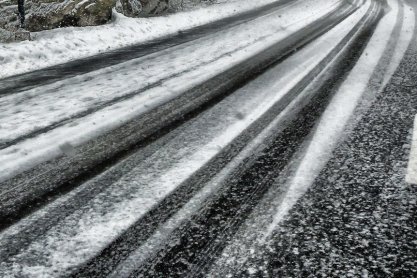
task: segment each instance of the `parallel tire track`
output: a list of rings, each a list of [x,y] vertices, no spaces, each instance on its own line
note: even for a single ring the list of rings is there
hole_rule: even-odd
[[[330,14],[320,19],[316,23],[297,32],[291,37],[274,45],[265,51],[219,75],[207,82],[185,93],[180,97],[137,119],[127,123],[108,134],[103,135],[76,149],[76,154],[71,157],[64,156],[42,164],[31,170],[1,184],[0,185],[5,191],[0,197],[0,230],[5,228],[63,194],[70,191],[78,185],[100,173],[123,158],[147,144],[150,138],[154,139],[191,119],[206,109],[222,99],[272,65],[283,59],[297,49],[326,32],[356,10],[346,3],[342,8],[346,10],[341,14]]]
[[[286,165],[299,146],[314,128],[317,119],[325,109],[328,102],[337,87],[342,81],[340,77],[349,72],[362,52],[382,13],[378,15],[370,19],[370,23],[361,33],[354,44],[346,51],[344,60],[350,62],[338,66],[333,76],[325,82],[318,90],[319,92],[301,112],[295,121],[290,124],[263,153],[250,168],[240,176],[231,181],[228,187],[209,203],[191,219],[187,221],[172,235],[171,239],[159,253],[130,276],[133,277],[153,277],[176,276],[199,277],[203,276],[212,261],[220,254],[224,247],[272,184],[275,179]]]
[[[133,275],[147,275],[153,271],[159,275],[179,275],[189,273],[190,269],[177,270],[174,266],[180,252],[187,253],[188,257],[183,257],[181,261],[194,262],[194,256],[202,256],[206,262],[208,252],[200,252],[205,245],[212,246],[212,242],[207,243],[206,238],[209,242],[214,239],[210,236],[218,233],[223,234],[222,228],[218,227],[219,223],[210,222],[212,226],[206,223],[207,219],[216,219],[222,222],[219,214],[228,219],[236,218],[236,224],[230,226],[238,227],[250,207],[242,209],[242,204],[247,203],[251,200],[256,204],[256,200],[261,197],[270,184],[274,177],[273,172],[284,166],[305,136],[309,133],[321,111],[325,109],[325,104],[332,92],[328,87],[334,88],[337,81],[330,79],[320,88],[324,90],[302,113],[303,117],[293,123],[286,129],[286,133],[297,131],[293,134],[282,136],[278,140],[285,140],[279,147],[271,147],[266,153],[282,154],[279,162],[275,161],[271,163],[269,155],[261,156],[251,169],[256,169],[259,164],[263,166],[264,175],[259,179],[255,179],[253,170],[244,173],[242,178],[236,177],[245,180],[253,180],[252,186],[243,186],[237,182],[222,191],[221,197],[212,202],[213,206],[208,205],[209,209],[202,212],[197,224],[189,221],[179,230],[175,233],[176,239],[172,242],[182,241],[181,247],[170,247],[161,252],[161,259],[151,260]],[[100,255],[72,274],[76,277],[84,277],[89,276],[100,277],[108,275],[117,264],[122,261],[148,238],[158,225],[162,224],[190,199],[218,170],[216,167],[223,167],[230,159],[230,149],[228,153],[220,154],[216,160],[210,163],[211,167],[202,170],[183,185],[133,226],[118,239],[102,251]],[[377,21],[375,17],[365,24],[367,28],[362,31],[357,43],[349,47],[353,56],[360,52],[363,46],[364,39],[373,29]],[[355,61],[352,56],[344,56],[350,63],[339,67],[336,72],[338,77],[351,69]],[[294,95],[307,85],[312,79],[306,79],[299,87],[294,90]],[[274,109],[267,115],[270,119],[264,122],[269,123],[280,110]],[[352,35],[358,31],[360,23],[352,31]],[[306,125],[307,129],[299,129],[295,127]],[[288,148],[289,142],[294,142],[292,148]],[[263,183],[262,190],[255,186]],[[235,198],[230,202],[226,201],[231,196]],[[162,269],[167,269],[167,272],[157,272]],[[154,263],[162,265],[154,267]],[[265,163],[272,167],[265,167]],[[321,103],[317,109],[317,103]],[[189,242],[190,246],[183,242]],[[200,247],[195,246],[201,243]],[[316,76],[317,72],[311,76]],[[195,240],[186,240],[190,238]]]

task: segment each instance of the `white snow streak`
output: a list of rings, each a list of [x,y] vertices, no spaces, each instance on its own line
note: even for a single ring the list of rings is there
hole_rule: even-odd
[[[414,123],[414,127],[412,141],[411,151],[409,159],[408,167],[407,169],[406,182],[412,184],[417,185],[417,117],[416,115]]]

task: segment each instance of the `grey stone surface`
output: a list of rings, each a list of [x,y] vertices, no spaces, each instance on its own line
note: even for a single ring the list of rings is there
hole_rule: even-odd
[[[111,19],[111,11],[115,4],[115,0],[66,0],[54,2],[49,2],[52,0],[34,0],[27,17],[26,28],[31,31],[37,31],[62,27],[73,26],[87,26],[104,24]]]
[[[118,4],[116,6],[116,10],[126,16],[133,17],[143,17],[159,15],[163,14],[169,11],[170,3],[172,1],[166,0],[118,0]]]
[[[23,30],[19,28],[19,23],[17,11],[17,5],[13,2],[8,0],[6,1],[0,1],[0,43],[4,43],[17,41],[28,40],[30,39],[30,33]],[[28,4],[30,7],[31,3]]]
[[[60,0],[56,1],[52,0],[30,0],[25,2],[26,16],[25,28],[30,31],[38,31],[70,26],[82,26],[99,25],[108,22],[111,18],[112,9],[115,5],[115,0]],[[7,1],[0,2],[0,28],[6,30],[2,32],[1,38],[4,38],[8,32],[16,32],[18,24],[17,6],[11,1]]]
[[[8,1],[0,1],[0,34],[0,40],[3,39],[8,36],[10,32],[14,32],[17,28],[19,24],[18,19],[17,8],[17,4],[11,1],[7,0]]]
[[[118,0],[118,4],[116,6],[116,10],[126,16],[133,17],[142,17],[155,16],[168,13],[169,12],[175,12],[186,9],[189,9],[199,5],[211,4],[217,1],[215,0]]]
[[[26,15],[25,28],[31,32],[71,26],[81,27],[82,26],[91,26],[104,24],[111,19],[112,11],[115,6],[117,11],[129,17],[142,17],[155,16],[192,8],[198,5],[210,4],[217,0],[25,0]],[[29,34],[16,33],[18,29],[19,23],[16,1],[8,0],[0,1],[0,42],[9,42],[17,40],[30,39]]]
[[[14,40],[14,36],[13,32],[0,28],[0,43],[3,42],[12,42]]]

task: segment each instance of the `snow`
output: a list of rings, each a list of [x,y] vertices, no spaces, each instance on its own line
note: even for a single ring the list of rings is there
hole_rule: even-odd
[[[286,9],[288,16],[271,15],[254,21],[249,25],[237,26],[226,31],[164,51],[63,81],[0,98],[0,118],[2,123],[0,127],[0,143],[10,142],[19,137],[60,122],[64,124],[47,132],[0,150],[0,161],[3,170],[0,174],[0,180],[8,178],[41,162],[63,154],[61,145],[69,144],[75,147],[128,121],[180,95],[185,91],[261,51],[292,34],[334,8],[339,1],[315,1],[309,0]],[[305,8],[311,6],[314,1],[318,5],[316,9],[311,11],[308,17],[305,16]],[[158,87],[148,89],[151,84],[159,82]],[[98,110],[88,116],[81,113]]]
[[[236,234],[233,240],[227,245],[222,254],[218,259],[212,268],[209,273],[214,277],[222,277],[223,271],[226,267],[230,274],[234,272],[231,268],[241,271],[242,267],[246,267],[245,262],[251,255],[253,248],[258,248],[258,243],[263,249],[269,226],[273,220],[280,205],[286,188],[282,184],[291,171],[294,164],[292,160],[285,169],[281,173],[282,178],[277,179],[276,186],[272,186],[268,192]],[[309,46],[315,49],[324,49],[327,42],[337,43],[359,21],[366,12],[369,3],[362,7],[343,22],[337,26],[319,40],[316,45]],[[301,104],[306,95],[311,94],[311,90],[315,89],[313,85],[313,88],[306,88],[299,97],[301,99],[296,99],[287,107],[288,111],[283,111],[284,114],[290,114],[292,110],[300,109]],[[293,112],[296,116],[298,112]]]
[[[411,36],[402,36],[402,42],[396,45],[395,54],[390,60],[388,65],[379,65],[379,61],[383,58],[387,48],[390,43],[395,43],[392,39],[392,33],[396,24],[399,19],[398,15],[401,9],[410,10],[410,7],[404,3],[399,3],[395,0],[387,0],[391,10],[382,18],[359,60],[326,109],[320,121],[308,147],[294,175],[289,183],[289,188],[283,201],[279,207],[273,221],[270,225],[266,234],[266,237],[270,236],[275,229],[288,213],[292,207],[297,201],[308,189],[313,183],[318,174],[328,161],[334,148],[342,137],[351,127],[347,126],[358,104],[364,93],[370,90],[368,86],[376,71],[384,72],[382,80],[372,80],[378,84],[382,84],[383,80],[389,80],[395,69],[392,65],[398,66],[399,62],[403,56],[398,55],[400,54],[404,55],[404,46],[408,46],[411,41]],[[410,26],[405,25],[415,21],[413,16],[408,12],[408,19],[403,22],[401,33],[408,31]],[[379,86],[378,90],[382,90]]]
[[[79,264],[92,257],[134,223],[151,208],[212,159],[227,145],[232,142],[271,107],[290,91],[305,76],[325,58],[338,41],[327,37],[309,47],[303,48],[300,52],[265,74],[264,76],[231,95],[189,124],[180,128],[172,139],[143,160],[135,161],[140,153],[134,155],[120,165],[115,166],[100,176],[78,188],[10,228],[0,236],[0,245],[5,242],[8,235],[18,235],[18,230],[30,225],[36,218],[50,215],[47,211],[54,211],[82,191],[100,184],[100,179],[122,169],[126,169],[126,164],[133,165],[117,182],[108,186],[92,200],[61,221],[42,236],[36,238],[34,242],[11,259],[11,263],[3,263],[0,267],[3,273],[10,273],[14,275],[34,273],[38,276],[47,277],[59,274],[65,275],[68,269]]]
[[[71,27],[32,33],[32,41],[27,41],[5,44],[0,43],[0,61],[1,65],[0,78],[35,70],[108,51],[166,36],[175,34],[182,31],[256,8],[278,0],[240,0],[213,5],[198,9],[154,18],[128,18],[114,11],[112,21],[108,24],[100,26],[76,28]]]
[[[411,153],[410,154],[407,172],[406,178],[406,182],[412,184],[417,185],[417,117],[416,115],[414,123],[414,127],[412,141]]]
[[[36,239],[7,262],[0,263],[0,273],[6,276],[52,277],[67,274],[74,267],[93,257],[154,206],[205,165],[265,113],[329,54],[371,5],[369,0],[366,5],[325,35],[222,101],[191,122],[179,128],[168,142],[144,159],[137,159],[141,154],[136,154],[24,219],[0,234],[0,250],[23,230],[41,218],[45,218],[89,188],[99,185],[101,180],[114,171],[128,169],[121,179],[107,187],[99,194]],[[301,5],[291,8],[290,17],[267,16],[249,26],[239,26],[223,33],[159,53],[87,74],[1,98],[1,141],[6,142],[33,131],[35,126],[47,127],[57,120],[64,121],[79,113],[93,109],[98,109],[93,113],[74,119],[46,133],[4,149],[0,150],[1,178],[6,178],[41,161],[64,153],[71,155],[75,147],[126,122],[180,95],[186,90],[208,79],[220,71],[233,66],[293,33],[333,8],[339,1],[307,0]],[[400,8],[394,0],[387,0],[393,9],[380,22],[364,53],[335,96],[321,119],[295,174],[290,181],[289,189],[280,207],[274,208],[275,217],[268,229],[267,235],[271,234],[295,202],[304,194],[326,162],[343,133],[372,76],[387,48]],[[118,15],[117,19],[109,25],[78,30],[70,28],[64,30],[75,32],[69,36],[79,37],[87,33],[85,46],[89,45],[88,34],[94,37],[101,30],[103,39],[93,51],[102,51],[112,42],[103,32],[119,22],[139,25],[156,19],[141,20],[122,18]],[[384,70],[383,80],[389,80],[411,39],[406,31],[415,20],[410,13],[404,12],[402,31],[390,64]],[[173,226],[191,214],[198,204],[215,190],[222,178],[231,168],[226,167],[209,186],[194,197],[172,220]],[[37,33],[35,41],[20,43],[13,46],[33,44],[35,48],[55,36],[62,38],[62,30]],[[246,148],[251,150],[239,155],[247,155],[263,141],[282,118],[278,118]],[[73,59],[78,50],[70,49],[60,60],[52,54],[55,63]],[[302,16],[308,3],[315,3],[316,8],[308,18]],[[112,47],[119,47],[118,43],[131,44],[134,40],[120,38]],[[29,62],[16,61],[26,70],[32,69]],[[160,81],[163,85],[148,89],[149,83]],[[141,250],[130,259],[136,262],[143,254]],[[279,117],[284,117],[293,107],[289,106]],[[176,32],[172,26],[165,33]],[[207,9],[189,13],[206,13]],[[35,67],[46,66],[40,61]],[[139,88],[145,89],[137,94]]]
[[[414,10],[409,6],[407,5],[402,9],[404,14],[403,17],[403,21],[399,36],[394,46],[394,52],[390,62],[385,73],[383,82],[381,85],[381,91],[386,85],[392,76],[399,65],[405,53],[409,46],[412,39],[414,33],[415,21],[415,15]],[[400,4],[404,5],[404,0],[400,0]]]
[[[268,139],[272,137],[285,127],[285,122],[299,108],[300,104],[311,91],[305,90],[298,96],[268,125],[228,164],[201,190],[190,199],[190,201],[168,221],[161,226],[150,238],[134,252],[113,272],[111,277],[126,277],[152,253],[156,252],[173,230],[181,224],[184,219],[189,219],[190,216],[197,212],[207,199],[221,188],[223,182],[227,181],[241,162],[257,153],[261,153],[267,144]],[[286,74],[286,69],[299,66],[306,57],[310,57],[316,55],[313,64],[315,64],[325,57],[347,33],[356,21],[360,19],[365,10],[362,9],[324,36],[281,64],[273,68],[253,81],[244,88],[240,89],[248,92],[255,91],[262,94],[264,92],[273,92],[288,89],[279,89],[285,87],[288,81],[285,77],[281,80],[276,77]],[[301,67],[298,74],[292,73],[288,75],[293,79],[294,84],[304,76],[307,72]],[[321,54],[317,55],[316,49],[322,49]],[[228,261],[230,256],[225,256]]]

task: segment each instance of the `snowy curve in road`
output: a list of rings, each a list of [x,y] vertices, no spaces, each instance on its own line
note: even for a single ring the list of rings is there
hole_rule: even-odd
[[[209,67],[215,62],[223,62],[231,65],[260,49],[265,48],[273,42],[283,39],[303,26],[307,25],[329,10],[322,10],[312,14],[300,24],[299,19],[303,13],[303,9],[308,8],[312,2],[294,6],[290,9],[285,9],[280,12],[244,25],[233,28],[210,37],[195,41],[155,54],[83,75],[49,85],[37,87],[33,89],[1,98],[0,103],[4,109],[0,116],[3,121],[0,140],[7,146],[7,142],[63,120],[70,118],[87,110],[97,110],[97,107],[107,106],[124,97],[134,93],[139,94],[155,84],[159,85],[165,81],[175,78],[181,84],[180,76],[192,70],[195,75],[205,73],[209,79],[208,73],[220,70],[219,68]],[[291,16],[277,16],[287,13]],[[232,60],[227,56],[233,56],[237,57]],[[265,29],[264,33],[259,31]]]
[[[180,275],[186,273],[190,277],[198,277],[208,273],[212,276],[223,277],[235,273],[257,273],[256,265],[245,265],[246,261],[263,252],[263,248],[292,207],[307,190],[331,155],[332,151],[358,120],[350,121],[359,102],[366,109],[389,81],[399,64],[412,38],[415,21],[414,11],[403,1],[389,0],[385,8],[377,1],[355,1],[352,5],[342,1],[311,1],[295,2],[275,12],[229,28],[168,49],[48,84],[0,97],[2,124],[0,159],[3,169],[0,196],[3,213],[18,203],[21,194],[30,189],[35,195],[45,190],[32,183],[38,176],[24,173],[39,164],[57,157],[72,157],[81,146],[104,134],[110,134],[126,123],[145,117],[149,111],[158,111],[179,99],[178,106],[186,106],[198,98],[192,88],[208,84],[223,73],[244,75],[244,71],[229,71],[266,52],[279,55],[271,50],[284,44],[283,53],[270,67],[248,68],[257,77],[226,88],[229,92],[220,98],[210,98],[203,94],[200,102],[212,102],[177,126],[118,160],[113,161],[95,175],[90,176],[60,196],[47,200],[34,210],[17,215],[0,233],[0,271],[7,277],[25,276],[38,277],[72,276],[77,277],[123,277]],[[321,36],[308,37],[307,33],[316,33]],[[307,17],[304,10],[307,6],[311,9]],[[290,44],[292,37],[297,37],[296,43]],[[14,182],[23,176],[23,183]]]
[[[91,73],[37,88],[0,98],[0,104],[4,109],[0,112],[1,124],[1,160],[4,171],[0,175],[0,179],[4,179],[41,161],[63,154],[59,146],[66,143],[76,146],[103,132],[110,130],[131,118],[136,117],[168,100],[176,97],[195,84],[200,83],[225,69],[224,65],[232,66],[290,35],[333,9],[341,1],[323,1],[322,6],[306,18],[302,17],[305,8],[312,5],[312,0],[290,7],[285,10],[258,20],[249,26],[245,25],[202,39],[200,43],[194,42],[172,49]],[[290,16],[280,16],[286,10]],[[243,43],[236,44],[236,40]]]
[[[76,265],[87,259],[93,254],[100,250],[101,246],[106,245],[106,242],[111,242],[117,234],[137,220],[138,215],[136,215],[134,219],[130,218],[136,214],[130,212],[125,208],[131,207],[133,211],[145,211],[154,205],[154,203],[159,201],[165,194],[170,192],[176,185],[173,181],[173,176],[171,175],[165,176],[170,173],[165,167],[162,172],[152,172],[155,174],[162,174],[161,178],[167,181],[162,183],[155,179],[153,175],[149,176],[149,181],[153,182],[154,186],[146,185],[146,180],[144,174],[140,175],[143,179],[142,181],[146,187],[152,189],[148,199],[143,196],[145,191],[129,187],[138,183],[126,180],[123,187],[127,186],[125,194],[121,189],[120,185],[115,184],[115,191],[112,193],[102,193],[97,196],[97,201],[93,201],[92,204],[98,204],[96,209],[99,214],[97,217],[93,217],[90,213],[94,213],[94,209],[87,207],[85,211],[80,211],[79,213],[87,213],[85,221],[80,221],[80,216],[75,212],[67,217],[68,227],[71,231],[77,221],[81,225],[79,229],[80,234],[76,234],[74,240],[72,241],[61,235],[68,233],[64,231],[66,225],[61,224],[57,231],[52,230],[46,235],[45,242],[39,244],[45,245],[46,241],[51,243],[47,244],[51,249],[51,251],[45,251],[45,258],[49,258],[50,262],[46,264],[47,268],[43,268],[39,265],[33,267],[29,266],[15,269],[16,265],[16,261],[9,266],[12,268],[8,271],[17,271],[24,274],[26,270],[30,273],[36,273],[38,270],[42,275],[46,275],[50,270],[52,274],[55,271],[65,271],[73,265]],[[198,149],[198,147],[193,148],[191,144],[187,144],[187,151],[181,149],[177,155],[161,155],[157,152],[154,159],[151,157],[144,160],[144,164],[148,161],[156,164],[157,169],[162,166],[157,163],[156,157],[162,159],[161,163],[167,163],[166,157],[172,157],[173,161],[180,164],[170,171],[178,175],[180,170],[194,171],[201,167],[197,162],[206,163],[210,158],[209,152],[212,152],[211,156],[223,148],[222,144],[227,142],[226,138],[231,138],[227,140],[233,139],[232,133],[239,134],[246,128],[246,126],[259,117],[262,110],[254,110],[252,116],[249,112],[253,106],[259,106],[268,109],[268,105],[264,106],[267,104],[271,105],[275,102],[268,99],[265,100],[263,95],[251,95],[256,99],[263,102],[264,105],[248,102],[248,99],[243,98],[242,110],[245,105],[247,107],[247,111],[236,111],[232,105],[223,104],[227,107],[229,107],[231,115],[228,119],[234,121],[238,120],[236,124],[227,123],[231,128],[225,130],[228,132],[211,142],[209,141],[205,143],[210,143],[205,147],[208,149],[200,148],[201,154],[198,153],[194,154],[197,160],[190,160],[189,154],[190,154]],[[309,72],[314,66],[328,55],[325,51],[321,52],[321,58],[316,55],[312,55],[312,50],[319,45],[312,45],[311,48],[307,48],[299,53],[300,57],[295,56],[291,59],[295,59],[292,68],[296,71],[300,71],[305,74]],[[297,84],[298,79],[294,79],[295,73],[289,72],[284,63],[279,69],[282,70],[287,71],[281,82],[289,86]],[[197,133],[198,143],[202,145],[201,138],[211,139],[207,135],[215,136],[217,134],[203,125],[203,129],[196,129],[201,131]],[[72,244],[76,245],[80,243],[79,241],[85,239],[89,239],[84,243],[92,245],[89,247],[85,245],[85,248],[79,249],[79,253],[74,256],[67,257],[69,253],[76,247]],[[327,49],[332,50],[332,44],[328,43],[333,40],[333,48],[338,41],[331,38],[324,37],[324,38],[316,43],[327,47]],[[178,146],[179,142],[183,143],[186,138],[193,138],[185,133],[180,133],[180,137],[177,142],[172,143],[174,147],[171,150],[178,152]],[[92,228],[93,223],[100,225],[95,228],[100,229],[111,228],[107,230],[106,237],[97,238],[97,231]],[[118,199],[125,202],[127,197],[130,203],[126,203],[120,206],[124,210],[117,212],[119,211],[114,210],[114,205],[110,205]],[[119,218],[119,225],[116,221],[112,223],[115,225],[109,226],[106,218],[102,221],[99,220],[99,215],[110,217],[115,220]],[[202,122],[217,130],[225,132],[223,126],[215,126],[211,125],[209,120],[202,118]],[[33,255],[31,248],[39,249],[38,243],[35,242],[28,246],[29,257]],[[184,177],[177,176],[179,184],[190,175],[190,172],[183,172]],[[229,99],[225,99],[225,102],[229,101],[234,104],[237,100],[233,98],[239,97],[238,93],[232,95]],[[17,261],[24,260],[25,255],[22,253],[14,257]],[[217,112],[217,115],[224,115],[225,111],[222,110],[222,105],[219,104],[215,109],[220,109],[221,113]],[[58,239],[62,238],[69,245],[68,249],[62,248],[63,242]],[[327,36],[333,35],[334,37],[341,30],[338,28]],[[281,99],[280,95],[273,93],[269,97]],[[245,120],[239,120],[239,117],[236,117],[236,113],[238,114],[242,113]],[[13,238],[16,232],[12,226],[10,237]],[[63,254],[57,255],[58,249],[67,253],[67,256]],[[103,206],[108,208],[109,212],[103,214]],[[161,195],[159,199],[153,190],[157,190]],[[205,137],[201,137],[202,130],[208,133]],[[143,171],[149,171],[149,165],[143,167]],[[134,172],[132,178],[138,177],[138,173]],[[58,243],[59,247],[54,251],[54,245]],[[349,29],[340,27],[344,31],[348,33]],[[303,61],[307,65],[303,67],[300,61]],[[178,155],[185,157],[184,160],[179,159]],[[43,215],[46,213],[40,210],[39,215]],[[53,236],[58,236],[57,241],[53,240]],[[280,88],[284,85],[278,84],[274,85]],[[185,163],[190,166],[186,167],[180,163]],[[126,179],[133,174],[129,172],[127,177],[124,179]],[[339,34],[339,41],[344,37]],[[218,121],[218,116],[211,121]],[[158,152],[170,150],[167,146],[167,150],[163,149]],[[140,168],[139,166],[131,171],[137,169],[138,172]],[[139,198],[143,201],[139,203],[137,198]],[[87,225],[87,229],[81,228],[85,225]],[[286,75],[290,79],[284,80]],[[265,93],[271,93],[271,91],[266,90]],[[76,190],[83,190],[84,186],[78,189]],[[162,186],[162,188],[158,191],[158,186]],[[107,198],[108,205],[104,205]],[[134,197],[135,192],[140,193]],[[7,237],[7,232],[2,235]],[[304,57],[310,57],[307,61]],[[198,168],[193,169],[191,165]],[[138,208],[137,206],[141,204],[144,204]],[[193,133],[197,131],[191,129]],[[167,187],[163,185],[167,182]],[[50,205],[54,208],[54,203]],[[291,80],[292,84],[287,82]],[[64,200],[71,197],[65,197]],[[120,181],[124,181],[123,177]],[[84,185],[88,187],[88,183]],[[77,194],[73,192],[69,194]],[[101,202],[99,198],[105,198],[101,200]],[[7,267],[3,263],[2,266]],[[196,120],[196,125],[199,123]],[[120,213],[126,216],[119,215]],[[357,14],[354,19],[358,17]],[[233,128],[234,124],[237,126]],[[230,131],[235,130],[234,133]],[[56,202],[62,201],[61,199]],[[166,193],[163,193],[165,189]],[[91,222],[92,220],[97,222]]]
[[[222,184],[228,180],[233,173],[238,168],[237,164],[241,163],[251,155],[253,160],[254,153],[258,153],[265,148],[265,142],[275,134],[280,132],[285,126],[285,122],[292,116],[289,115],[296,115],[306,97],[312,94],[311,90],[305,90],[291,102],[285,110],[281,112],[277,118],[269,124],[267,128],[252,141],[238,157],[237,157],[226,167],[182,208],[179,212],[166,223],[157,231],[124,262],[112,273],[112,277],[125,277],[130,274],[144,262],[148,259],[149,253],[155,253],[158,249],[163,248],[164,242],[170,237],[170,233],[181,225],[193,214],[197,214],[198,210],[202,209],[203,202],[221,188]],[[361,17],[367,10],[363,10],[336,28],[331,33],[324,37],[316,44],[311,45],[311,49],[305,51],[304,55],[309,56],[308,52],[318,48],[322,47],[330,41],[337,41],[343,33],[350,29],[349,26]],[[268,75],[254,82],[255,83],[265,84],[265,79]],[[271,69],[270,76],[274,76],[275,71]],[[267,86],[260,85],[265,89],[271,89]],[[198,275],[190,273],[189,276]],[[240,256],[240,261],[244,256]]]
[[[22,273],[34,273],[35,269],[46,276],[77,263],[83,262],[99,251],[102,247],[111,242],[124,230],[135,222],[152,207],[159,202],[211,159],[266,112],[273,105],[283,98],[287,92],[318,65],[348,33],[350,24],[362,16],[359,12],[353,18],[331,32],[320,40],[270,71],[264,79],[237,92],[202,115],[171,141],[167,142],[164,147],[145,159],[141,164],[137,165],[112,185],[96,197],[84,209],[79,209],[58,224],[56,228],[41,236],[44,240],[37,240],[28,247],[27,251],[19,253],[13,261],[22,267]],[[46,260],[44,266],[24,266],[24,261],[30,261],[35,252],[37,257],[42,256],[42,261]],[[87,184],[76,190],[85,190],[85,187],[97,186],[98,181],[90,181],[93,185]],[[39,246],[44,246],[40,254],[34,250],[39,250]],[[324,49],[319,53],[314,53],[317,48]],[[40,212],[40,215],[51,215],[46,212]],[[278,81],[273,79],[277,76],[282,76]],[[53,210],[60,204],[52,204]],[[126,169],[125,165],[114,167]],[[251,94],[256,89],[258,94]],[[255,111],[252,107],[259,107]],[[78,249],[76,253],[70,251]],[[76,248],[83,245],[82,249]],[[97,238],[97,234],[103,235]],[[82,194],[75,192],[71,194]]]
[[[312,24],[288,37],[279,41],[263,51],[237,64],[230,69],[219,73],[206,82],[200,84],[167,103],[156,107],[149,114],[145,114],[110,132],[89,142],[77,149],[69,144],[61,146],[65,154],[52,161],[42,164],[14,178],[2,183],[1,206],[0,214],[2,219],[1,224],[3,228],[47,203],[61,194],[67,192],[89,178],[93,177],[112,165],[118,160],[138,149],[138,147],[148,144],[150,139],[143,140],[145,135],[155,139],[153,133],[158,137],[182,122],[186,122],[206,108],[198,110],[190,114],[186,114],[191,110],[197,108],[203,103],[208,103],[209,107],[233,92],[234,86],[245,82],[272,64],[280,60],[331,28],[355,10],[355,6],[343,5],[338,13],[331,12]],[[216,101],[214,96],[221,96]]]

